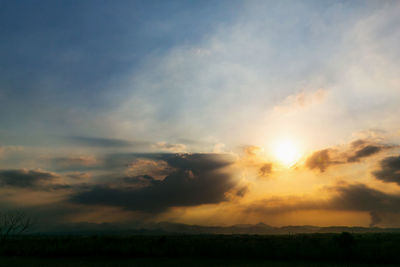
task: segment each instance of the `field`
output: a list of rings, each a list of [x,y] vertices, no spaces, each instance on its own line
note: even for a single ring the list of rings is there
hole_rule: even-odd
[[[371,234],[355,234],[344,233],[340,234],[304,234],[277,236],[243,235],[197,235],[131,236],[127,237],[107,236],[24,236],[11,238],[2,242],[0,253],[0,266],[161,266],[185,266],[189,265],[200,266],[311,266],[360,266],[368,263],[378,267],[384,264],[394,266],[400,264],[400,234],[379,233]]]

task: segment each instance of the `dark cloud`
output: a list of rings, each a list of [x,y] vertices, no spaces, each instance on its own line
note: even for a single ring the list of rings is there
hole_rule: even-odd
[[[71,201],[76,203],[92,205],[108,205],[122,207],[126,209],[149,212],[161,212],[166,210],[171,207],[180,206],[190,206],[213,203],[218,203],[225,200],[225,193],[232,189],[236,184],[230,174],[222,171],[222,168],[228,166],[232,163],[232,159],[227,156],[216,154],[178,154],[150,155],[152,157],[161,158],[166,161],[173,171],[162,180],[157,180],[150,176],[146,175],[129,179],[125,178],[125,182],[132,183],[144,181],[150,185],[143,187],[118,187],[108,184],[95,186],[89,190],[75,194],[71,197]]]
[[[11,187],[28,189],[33,190],[48,191],[55,190],[72,189],[73,186],[64,183],[60,183],[62,180],[60,176],[56,173],[39,170],[0,170],[0,185],[4,187]]]
[[[153,177],[149,175],[139,175],[135,176],[129,176],[118,178],[116,179],[116,183],[113,184],[119,184],[118,188],[125,188],[130,190],[133,189],[138,189],[154,185],[158,180]]]
[[[71,137],[67,137],[67,140],[75,144],[79,145],[95,147],[130,147],[145,148],[150,147],[151,143],[150,142],[140,141],[130,141],[121,139],[103,138],[94,137],[80,136],[69,136]]]
[[[363,184],[355,184],[353,185],[336,187],[336,189],[339,194],[330,201],[327,208],[331,208],[341,210],[360,211],[364,211],[369,213],[371,219],[370,226],[374,226],[382,221],[382,214],[389,213],[393,213],[400,214],[400,195],[390,194],[368,187]]]
[[[333,164],[337,164],[338,162],[332,160],[330,155],[331,151],[330,149],[326,149],[318,151],[317,151],[313,153],[310,157],[308,157],[305,163],[306,167],[310,169],[318,169],[322,172],[323,172],[327,169],[326,168]]]
[[[242,186],[238,188],[235,194],[240,197],[244,197],[248,192],[249,190],[249,186],[245,185],[246,186]]]
[[[140,173],[143,175],[158,176],[164,175],[165,177],[176,169],[193,170],[205,169],[208,170],[214,170],[223,167],[232,163],[234,159],[230,155],[210,153],[206,154],[169,153],[117,153],[106,155],[103,160],[103,169],[116,170],[123,168],[137,168],[145,166],[152,165],[153,169],[151,170],[145,170],[150,173]]]
[[[337,209],[343,210],[362,211],[367,211],[396,212],[400,212],[400,195],[389,194],[369,187],[363,184],[353,184],[351,185],[344,185],[336,187],[335,189],[338,193],[338,195],[332,199],[330,204],[332,208]]]
[[[135,184],[139,183],[146,182],[152,183],[154,180],[154,178],[148,175],[138,175],[140,176],[128,177],[123,177],[122,179],[124,183],[131,184]]]
[[[32,188],[37,187],[41,184],[45,182],[49,182],[58,177],[55,174],[48,172],[37,170],[0,170],[0,182],[2,186],[8,186],[26,188]]]
[[[259,170],[259,175],[263,177],[269,175],[272,171],[272,163],[266,163],[262,165]]]
[[[373,174],[376,178],[385,182],[392,182],[396,183],[400,185],[400,156],[392,156],[384,159],[380,162],[380,170],[374,171]]]
[[[335,148],[329,148],[314,152],[311,156],[308,157],[306,161],[305,166],[310,169],[317,169],[321,172],[323,172],[329,167],[333,165],[341,164],[358,162],[362,159],[372,156],[384,150],[389,149],[396,147],[395,145],[382,144],[367,140],[360,140],[353,141],[350,145],[347,145],[345,149]]]
[[[363,158],[370,156],[379,152],[384,148],[383,146],[369,145],[366,146],[358,150],[351,156],[347,158],[347,161],[350,162],[356,162]]]

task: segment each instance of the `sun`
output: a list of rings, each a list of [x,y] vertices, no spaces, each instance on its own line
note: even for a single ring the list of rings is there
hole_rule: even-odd
[[[275,146],[275,157],[283,164],[289,167],[293,165],[300,159],[301,155],[296,144],[292,141],[289,139],[285,139],[277,142]]]

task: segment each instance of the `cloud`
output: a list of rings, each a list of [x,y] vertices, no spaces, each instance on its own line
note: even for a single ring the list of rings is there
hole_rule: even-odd
[[[368,212],[371,218],[371,225],[375,225],[381,221],[381,214],[390,213],[400,214],[400,195],[386,193],[370,187],[364,184],[339,184],[325,189],[324,194],[330,193],[330,197],[321,199],[317,197],[305,196],[273,197],[252,203],[245,207],[245,211],[266,214],[279,214],[296,211],[305,210],[324,210],[347,211],[355,211]]]
[[[69,136],[71,137],[67,137],[67,140],[73,143],[78,145],[82,145],[92,147],[131,147],[146,148],[150,146],[151,144],[150,142],[132,141],[125,140],[121,139],[105,138],[94,137],[80,136]]]
[[[337,187],[336,190],[339,194],[331,199],[327,206],[329,208],[340,210],[359,211],[364,211],[369,213],[371,219],[370,226],[374,226],[382,221],[381,214],[390,213],[400,214],[400,195],[387,193],[371,188],[363,184],[354,184],[352,185],[345,185]]]
[[[263,152],[263,148],[252,145],[242,147],[242,153],[238,161],[237,160],[237,165],[247,172],[251,176],[262,178],[266,177],[272,173],[273,163],[269,162],[264,153]]]
[[[153,146],[158,150],[172,152],[178,153],[176,152],[181,152],[181,153],[186,151],[187,149],[186,145],[182,144],[172,144],[165,142],[159,142],[154,145]]]
[[[124,185],[122,186],[129,188],[129,187],[140,188],[148,186],[150,186],[154,183],[155,179],[151,176],[147,175],[139,175],[137,176],[130,176],[124,177],[120,179]]]
[[[352,142],[350,147],[346,153],[346,161],[349,162],[357,162],[364,158],[369,157],[378,153],[384,150],[386,150],[398,147],[397,145],[387,144],[386,144],[372,140],[364,139],[360,139]]]
[[[263,164],[261,168],[260,167],[259,172],[260,176],[264,177],[265,176],[269,175],[272,171],[272,163],[266,163],[264,164]]]
[[[81,169],[92,168],[100,163],[99,162],[94,156],[72,156],[70,157],[60,157],[54,158],[51,160],[52,166],[56,168],[58,170],[76,170]]]
[[[0,170],[0,186],[5,187],[9,187],[22,189],[34,191],[48,191],[69,189],[84,188],[84,184],[82,184],[75,186],[69,184],[65,182],[63,177],[59,174],[38,169],[33,170],[21,169],[12,169],[8,170]]]
[[[257,146],[246,146],[242,149],[244,150],[244,154],[249,157],[252,157],[257,156],[262,152],[262,148],[261,148]]]
[[[56,174],[39,170],[0,170],[0,182],[2,186],[8,186],[24,188],[35,188],[39,187],[45,183],[50,182],[59,177]]]
[[[249,185],[246,185],[239,187],[236,192],[235,191],[236,196],[243,197],[249,192]]]
[[[71,173],[66,173],[65,176],[74,180],[86,180],[91,178],[91,174],[86,172],[69,172]]]
[[[214,146],[212,151],[214,152],[212,153],[223,153],[225,150],[226,145],[222,143],[218,143],[214,144]]]
[[[151,171],[155,176],[160,175],[155,173],[158,168],[161,173],[165,165],[169,165],[164,161],[169,157],[171,157],[176,154],[170,153],[107,153],[102,155],[90,156],[80,156],[58,157],[52,159],[51,162],[54,169],[62,171],[77,171],[94,170],[114,172],[127,172],[131,175],[138,175],[137,172],[147,171]]]
[[[331,208],[339,209],[343,210],[364,211],[400,212],[400,195],[389,194],[369,187],[363,184],[353,184],[349,185],[341,185],[333,188],[339,194],[332,198],[330,202]]]
[[[363,159],[374,155],[384,150],[391,149],[397,147],[393,145],[379,143],[374,141],[364,139],[360,139],[342,147],[338,147],[328,148],[314,152],[313,154],[306,159],[305,166],[310,169],[319,169],[320,172],[324,172],[327,168],[333,165],[358,162]]]
[[[121,139],[107,138],[94,137],[82,136],[70,136],[66,138],[68,142],[78,145],[83,146],[93,147],[112,148],[128,148],[141,151],[162,151],[174,153],[182,153],[186,152],[188,148],[187,145],[180,143],[170,143],[163,141],[159,142],[139,141],[133,141]]]
[[[349,162],[356,162],[363,158],[370,156],[379,152],[384,148],[382,146],[368,145],[356,151],[353,156],[348,157],[347,160]]]
[[[318,169],[321,171],[319,172],[323,172],[327,169],[326,168],[333,164],[337,164],[339,162],[333,161],[332,162],[331,158],[330,154],[332,150],[330,149],[326,149],[318,151],[317,151],[313,153],[310,157],[308,157],[305,163],[305,166],[310,169]]]
[[[172,172],[173,168],[169,166],[169,164],[164,160],[143,159],[139,158],[141,159],[137,159],[130,164],[128,166],[128,172],[127,170],[128,175],[133,176],[145,175],[150,176],[158,180],[161,180],[165,178],[168,174]]]
[[[400,185],[400,156],[390,156],[392,157],[387,157],[380,162],[380,170],[374,171],[373,174],[376,178],[385,182],[392,182],[396,183]]]
[[[327,90],[323,89],[319,89],[311,92],[301,92],[293,94],[287,96],[283,102],[279,104],[274,106],[274,110],[275,112],[284,113],[295,112],[299,110],[299,109],[303,109],[316,104],[322,103],[325,99],[327,94]]]
[[[89,190],[74,194],[71,198],[71,202],[89,205],[105,205],[121,207],[130,210],[149,212],[162,212],[171,207],[180,206],[192,206],[204,204],[217,203],[226,200],[225,193],[234,188],[236,184],[231,175],[222,169],[232,164],[232,160],[227,156],[216,154],[176,154],[163,157],[173,171],[162,180],[157,180],[152,177],[147,175],[137,176],[130,179],[125,178],[125,182],[133,183],[145,180],[148,186],[138,188],[134,187],[119,187],[112,184],[98,185],[94,186]]]
[[[0,157],[6,153],[10,152],[19,151],[23,151],[23,147],[19,146],[0,146]]]

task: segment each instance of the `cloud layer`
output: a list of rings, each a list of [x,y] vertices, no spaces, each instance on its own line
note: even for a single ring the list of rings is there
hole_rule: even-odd
[[[371,216],[370,225],[373,226],[380,222],[382,214],[389,213],[400,215],[400,194],[390,194],[371,188],[364,184],[339,184],[332,187],[326,188],[324,193],[332,195],[328,199],[324,198],[308,196],[298,197],[295,196],[291,197],[270,198],[252,203],[245,208],[245,212],[256,213],[260,213],[266,215],[275,215],[290,212],[310,210],[331,210],[338,211],[367,212]]]
[[[71,201],[82,204],[93,205],[108,205],[121,207],[132,210],[151,212],[161,212],[171,207],[182,206],[194,206],[204,204],[217,203],[226,200],[225,194],[235,186],[235,182],[229,173],[222,172],[221,169],[233,163],[223,156],[210,154],[177,154],[164,157],[164,159],[172,169],[174,170],[161,180],[157,180],[146,174],[141,176],[127,177],[122,180],[129,184],[137,184],[146,182],[145,187],[115,187],[111,184],[101,185],[95,186],[89,190],[84,192],[78,193],[71,197]]]

